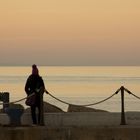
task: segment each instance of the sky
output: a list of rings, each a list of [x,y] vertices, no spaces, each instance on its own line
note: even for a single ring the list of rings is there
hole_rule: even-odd
[[[31,65],[35,63],[39,65],[52,66],[60,65],[65,66],[85,66],[109,66],[107,65],[116,66],[123,66],[127,65],[132,66],[140,66],[140,0],[0,0],[0,65]]]

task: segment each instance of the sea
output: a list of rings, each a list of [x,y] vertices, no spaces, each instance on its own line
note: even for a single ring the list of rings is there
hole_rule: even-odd
[[[129,90],[138,97],[140,97],[140,66],[38,66],[40,75],[43,79],[45,84],[46,89],[55,97],[59,99],[68,103],[78,105],[93,104],[101,101],[111,96],[122,86]],[[25,85],[26,81],[32,70],[30,66],[0,66],[0,93],[3,94],[3,92],[10,92],[10,102],[14,102],[26,97],[26,94],[24,90]],[[89,107],[97,109],[106,110],[112,112],[121,112],[121,93],[116,94],[111,98],[105,101],[98,104],[89,106]],[[140,99],[124,91],[124,101],[125,111],[135,112],[136,111],[140,111]],[[67,111],[68,105],[61,102],[57,100],[49,95],[44,93],[44,101],[46,101],[61,108],[62,110]],[[16,103],[22,104],[26,109],[25,100]]]

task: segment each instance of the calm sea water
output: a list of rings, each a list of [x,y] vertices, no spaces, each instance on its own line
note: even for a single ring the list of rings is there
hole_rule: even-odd
[[[124,86],[132,92],[138,96],[140,96],[140,67],[112,67],[110,66],[106,67],[102,66],[98,67],[70,67],[45,67],[39,66],[39,72],[43,79],[45,83],[46,89],[53,95],[67,102],[80,105],[85,104],[94,103],[104,99],[108,97],[113,94],[116,90],[122,86]],[[4,67],[0,66],[0,92],[10,92],[10,101],[15,101],[25,97],[26,95],[24,89],[25,83],[27,78],[31,72],[31,67]],[[120,93],[109,100],[105,102],[98,105],[90,106],[94,108],[107,110],[113,112],[120,112],[121,106]],[[125,94],[125,111],[140,111],[140,100],[126,93]],[[56,105],[66,111],[68,106],[64,104],[57,101],[48,95],[44,94],[44,100],[52,104]],[[20,102],[26,108],[24,101]]]

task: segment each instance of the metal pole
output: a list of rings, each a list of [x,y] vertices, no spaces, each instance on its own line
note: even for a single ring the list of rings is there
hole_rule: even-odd
[[[9,101],[9,93],[7,92],[3,92],[3,96],[2,94],[3,98],[3,112],[5,112],[5,108],[9,107],[9,103],[8,105]]]
[[[126,125],[125,117],[124,104],[124,87],[122,85],[121,90],[121,125]]]

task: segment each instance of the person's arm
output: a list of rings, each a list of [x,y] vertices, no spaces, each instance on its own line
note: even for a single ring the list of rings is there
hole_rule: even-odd
[[[39,87],[38,85],[38,90],[43,90],[43,94],[45,91],[45,85],[43,80],[41,76],[38,82],[40,83],[38,83]]]
[[[45,85],[43,79],[41,77],[42,83],[42,87],[44,88],[44,92],[48,94],[49,94],[49,93],[45,87]]]
[[[45,93],[49,94],[49,93],[45,87],[45,85],[43,79],[41,78],[42,79],[42,83],[44,90]]]
[[[25,85],[25,91],[28,96],[30,93],[29,82],[30,84],[29,79],[30,78],[28,78]]]

